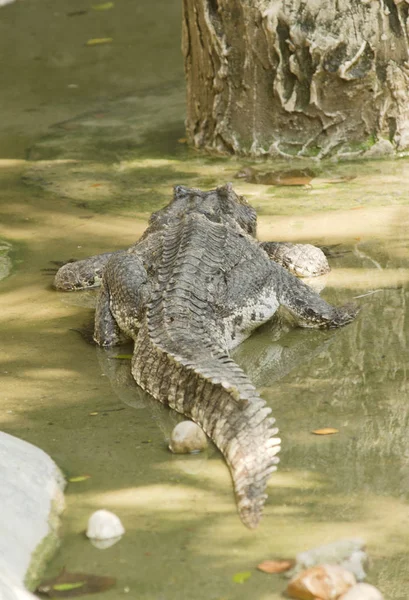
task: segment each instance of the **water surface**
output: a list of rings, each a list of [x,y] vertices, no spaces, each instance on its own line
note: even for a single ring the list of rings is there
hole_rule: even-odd
[[[111,11],[97,13],[80,0],[71,3],[28,0],[0,9],[0,51],[4,67],[0,132],[1,238],[13,243],[13,274],[0,283],[1,379],[2,429],[44,448],[68,476],[90,474],[89,480],[68,486],[61,548],[46,573],[53,576],[62,568],[116,576],[118,588],[93,597],[109,600],[124,596],[143,600],[234,599],[277,600],[286,581],[254,570],[263,559],[294,555],[299,551],[345,537],[364,537],[372,560],[369,578],[391,600],[407,599],[409,519],[409,454],[407,358],[409,256],[408,207],[409,162],[405,161],[320,165],[310,186],[298,188],[253,185],[233,178],[244,161],[211,158],[189,152],[183,142],[183,77],[179,43],[180,2],[136,3],[124,0]],[[77,258],[130,245],[143,233],[150,212],[166,203],[175,183],[207,188],[229,181],[259,210],[259,239],[313,242],[332,247],[331,272],[325,282],[324,298],[338,305],[354,298],[362,309],[354,324],[330,333],[265,327],[234,352],[237,361],[247,370],[274,411],[283,441],[280,470],[271,477],[264,518],[257,532],[246,531],[236,513],[228,470],[215,448],[200,456],[172,456],[167,449],[167,435],[178,417],[159,406],[131,384],[128,364],[86,343],[76,329],[92,321],[92,294],[59,294],[51,289],[50,261]],[[128,532],[118,544],[104,551],[95,549],[83,536],[89,514],[100,507],[118,513]],[[110,36],[112,45],[86,48],[86,39]],[[327,426],[340,429],[333,437],[312,436],[311,430]],[[243,584],[233,583],[234,573],[251,570],[252,576]],[[346,174],[356,178],[338,183],[328,182]],[[71,17],[67,13],[86,10],[86,14]]]

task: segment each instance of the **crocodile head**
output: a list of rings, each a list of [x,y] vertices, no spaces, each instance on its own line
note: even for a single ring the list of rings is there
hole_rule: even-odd
[[[151,215],[150,222],[151,227],[161,227],[175,220],[181,219],[185,215],[191,213],[203,214],[207,218],[214,222],[235,223],[247,233],[254,237],[256,233],[256,213],[243,196],[239,196],[234,192],[231,182],[207,192],[179,185],[175,186],[173,199],[166,207]]]

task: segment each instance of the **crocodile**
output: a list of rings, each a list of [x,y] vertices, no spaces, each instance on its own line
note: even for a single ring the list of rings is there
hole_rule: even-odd
[[[130,338],[135,341],[131,369],[135,382],[156,399],[196,422],[221,451],[231,472],[240,518],[247,527],[254,528],[258,525],[266,498],[266,486],[271,473],[277,469],[280,440],[271,411],[243,370],[232,360],[229,352],[262,324],[271,319],[280,306],[285,307],[299,326],[324,329],[343,326],[352,321],[358,311],[353,306],[333,307],[310,288],[269,256],[269,245],[256,240],[256,212],[243,197],[236,194],[229,183],[209,192],[175,185],[173,198],[167,206],[151,215],[148,227],[138,242],[127,250],[101,254],[63,266],[57,273],[54,284],[57,289],[74,290],[100,285],[95,314],[94,340],[102,347],[112,347]],[[276,245],[272,256],[278,254]]]

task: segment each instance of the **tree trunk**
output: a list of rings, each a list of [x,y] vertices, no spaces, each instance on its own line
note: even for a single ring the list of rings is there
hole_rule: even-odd
[[[187,132],[189,140],[195,147],[217,152],[256,156],[287,156],[314,157],[392,154],[409,149],[409,65],[408,46],[409,24],[409,0],[184,0],[183,45],[187,83]]]

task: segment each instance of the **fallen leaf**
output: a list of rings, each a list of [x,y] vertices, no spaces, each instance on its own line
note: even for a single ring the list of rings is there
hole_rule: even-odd
[[[88,412],[88,416],[95,416],[99,414],[99,413],[98,411],[94,411],[89,413]]]
[[[67,13],[67,16],[72,17],[77,16],[81,16],[87,14],[88,11],[86,10],[77,10],[79,11],[74,11]]]
[[[114,7],[114,3],[112,2],[107,2],[105,3],[98,4],[96,5],[92,5],[92,9],[98,11],[103,11],[111,9]]]
[[[180,138],[176,141],[178,141],[178,143],[183,144],[187,143],[187,138]]]
[[[131,354],[118,354],[113,357],[114,359],[125,360],[125,359],[128,360],[132,359],[133,355]]]
[[[55,577],[44,581],[37,587],[36,592],[48,595],[49,597],[62,598],[78,597],[82,595],[101,592],[109,589],[115,585],[116,579],[111,577],[101,576],[82,573],[69,572],[64,569]]]
[[[281,573],[287,571],[295,565],[295,561],[291,559],[282,559],[280,560],[268,560],[264,561],[258,565],[257,564],[257,569],[263,572],[271,574]]]
[[[95,188],[99,187],[103,185],[102,183],[94,183],[96,184],[91,184],[90,187]]]
[[[87,474],[84,475],[76,476],[69,478],[68,477],[68,481],[72,483],[81,482],[86,480],[90,478],[91,476]]]
[[[94,38],[88,40],[85,45],[88,46],[100,45],[104,44],[108,44],[113,42],[113,38]]]
[[[236,583],[242,584],[243,583],[251,577],[251,573],[250,571],[246,571],[244,572],[240,572],[236,573],[233,577],[233,581]]]
[[[335,428],[334,428],[326,427],[328,428],[324,428],[313,430],[312,433],[316,435],[329,435],[339,433],[339,430]]]

